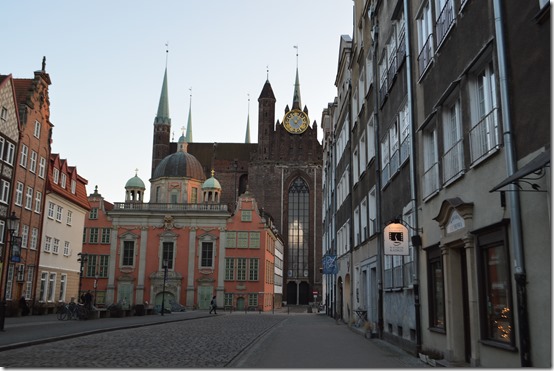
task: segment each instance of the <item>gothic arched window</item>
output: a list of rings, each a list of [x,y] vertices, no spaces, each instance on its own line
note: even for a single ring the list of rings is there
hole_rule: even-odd
[[[309,188],[305,181],[300,177],[294,180],[289,190],[288,195],[288,241],[287,264],[287,274],[289,278],[301,278],[308,277],[309,272],[308,265],[309,245],[308,247],[310,214],[309,209]]]

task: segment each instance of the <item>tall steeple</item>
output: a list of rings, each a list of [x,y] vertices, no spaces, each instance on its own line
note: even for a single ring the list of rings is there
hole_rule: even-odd
[[[296,77],[293,96],[293,100],[292,109],[297,109],[302,110],[301,100],[300,89],[299,77],[298,68],[298,46],[294,46],[295,49],[297,49],[296,56]]]
[[[156,123],[161,123],[170,122],[169,111],[168,91],[167,74],[167,67],[166,65],[164,76],[161,93],[158,108],[156,119]]]
[[[247,125],[245,139],[245,143],[249,144],[250,142],[251,144],[250,137],[250,131],[249,114],[249,108],[250,102],[249,93],[248,95],[248,108]]]
[[[152,160],[152,176],[157,166],[170,152],[170,141],[171,119],[169,116],[168,83],[167,76],[167,56],[168,50],[166,50],[166,64],[161,92],[157,114],[154,120],[153,145]]]
[[[192,93],[190,94],[189,105],[189,109],[187,126],[186,137],[186,142],[188,143],[192,143],[193,138],[192,133],[192,120],[191,115],[192,97]],[[192,87],[188,90],[192,91]]]

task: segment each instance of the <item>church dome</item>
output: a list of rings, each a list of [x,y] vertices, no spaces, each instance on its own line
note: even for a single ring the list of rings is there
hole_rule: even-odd
[[[135,175],[135,176],[128,180],[126,184],[125,183],[125,188],[134,188],[145,189],[145,185],[143,181],[137,176],[139,175]]]
[[[221,190],[221,186],[218,180],[213,176],[213,172],[212,171],[212,176],[203,183],[202,188],[203,189],[217,189]]]
[[[192,155],[186,152],[178,151],[166,157],[158,164],[153,174],[153,179],[164,177],[186,177],[204,181],[205,177],[201,163]]]

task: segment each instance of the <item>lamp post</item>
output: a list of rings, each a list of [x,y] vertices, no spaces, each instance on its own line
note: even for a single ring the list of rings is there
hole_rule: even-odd
[[[94,287],[94,304],[93,304],[96,308],[96,301],[97,291],[98,277],[99,279],[98,271],[95,276]]]
[[[161,314],[163,317],[165,310],[165,289],[168,269],[167,262],[164,258],[163,263],[163,267],[164,271],[163,282],[162,299],[161,310]]]
[[[5,242],[4,246],[2,278],[4,283],[2,300],[0,303],[0,331],[4,331],[5,318],[6,310],[6,303],[7,297],[6,295],[8,287],[8,277],[9,265],[13,258],[13,262],[19,261],[20,257],[19,247],[15,239],[15,231],[16,231],[19,219],[15,214],[15,212],[11,212],[13,213],[7,219],[9,236],[10,236],[9,244]],[[14,250],[11,255],[13,256],[10,258],[10,250]]]
[[[88,254],[79,252],[81,253],[78,253],[79,258],[76,260],[81,263],[80,264],[79,282],[78,301],[79,302],[81,302],[81,297],[83,272],[84,263],[88,260]]]

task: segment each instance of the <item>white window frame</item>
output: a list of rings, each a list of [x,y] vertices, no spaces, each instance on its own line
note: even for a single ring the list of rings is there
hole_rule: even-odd
[[[18,181],[16,184],[15,197],[14,203],[18,206],[22,206],[23,200],[24,183]]]
[[[53,180],[55,184],[58,184],[59,182],[59,169],[55,168],[53,170]]]
[[[7,150],[6,154],[6,158],[5,160],[8,164],[13,165],[15,156],[15,144],[8,142]]]
[[[438,192],[439,190],[440,179],[439,170],[438,147],[438,138],[436,125],[433,125],[423,130],[423,163],[424,167],[422,196],[424,200],[428,197]]]
[[[24,168],[28,167],[27,166],[28,156],[28,147],[24,144],[21,145],[21,149],[20,166]]]
[[[33,195],[34,191],[32,187],[28,186],[27,185],[27,189],[25,199],[25,209],[30,210],[32,210],[33,199]]]
[[[30,248],[31,250],[35,250],[37,249],[38,239],[39,229],[35,227],[32,228],[31,239]]]
[[[447,185],[463,174],[464,166],[463,136],[461,118],[460,100],[456,99],[453,103],[443,106],[442,113],[443,152],[442,156],[443,184]]]
[[[39,170],[38,174],[40,178],[44,179],[45,178],[46,166],[46,160],[45,158],[41,156],[40,158],[39,165]]]
[[[10,188],[10,182],[6,181],[7,180],[2,179],[0,183],[1,183],[0,194],[0,202],[7,204],[9,200]]]
[[[38,156],[37,152],[33,151],[31,151],[30,162],[29,171],[33,173],[36,173],[36,169]]]
[[[59,205],[57,205],[56,212],[56,219],[55,219],[57,222],[61,222],[62,220],[63,211],[63,207]]]
[[[39,214],[41,213],[42,201],[42,192],[38,191],[36,191],[35,196],[35,208],[34,212]]]
[[[39,138],[40,138],[41,126],[40,122],[37,120],[35,121],[34,132],[34,137]]]
[[[45,236],[44,248],[43,251],[46,252],[50,253],[52,250],[52,237],[48,236]]]

